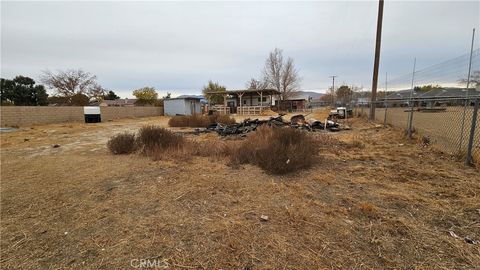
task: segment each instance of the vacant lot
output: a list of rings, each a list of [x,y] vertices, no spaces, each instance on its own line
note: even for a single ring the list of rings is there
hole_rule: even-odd
[[[170,269],[448,269],[473,269],[480,265],[480,176],[478,169],[467,167],[448,156],[422,146],[416,141],[406,141],[400,130],[382,129],[356,119],[351,120],[352,130],[330,135],[334,137],[327,145],[317,145],[321,157],[313,168],[285,176],[272,176],[253,166],[229,167],[226,161],[195,157],[190,159],[153,161],[140,155],[114,156],[107,152],[105,144],[110,135],[123,131],[135,131],[145,123],[166,125],[168,118],[160,117],[93,124],[48,125],[1,135],[1,268],[8,269],[70,268],[75,269],[129,269],[141,259],[157,260]],[[190,135],[191,140],[222,140],[213,133],[198,136]],[[268,216],[268,221],[261,221],[262,214]]]

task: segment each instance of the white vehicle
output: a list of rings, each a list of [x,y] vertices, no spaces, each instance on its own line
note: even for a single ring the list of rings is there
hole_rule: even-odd
[[[329,116],[332,117],[334,116],[338,118],[343,119],[347,117],[349,117],[353,115],[353,111],[350,109],[345,108],[347,107],[338,107],[335,109],[330,111],[330,112]]]

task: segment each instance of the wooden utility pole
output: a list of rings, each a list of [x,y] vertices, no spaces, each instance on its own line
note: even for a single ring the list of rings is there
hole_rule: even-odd
[[[372,86],[371,100],[370,109],[370,120],[374,120],[375,118],[375,110],[376,106],[375,105],[377,88],[378,76],[380,56],[381,40],[382,25],[383,17],[383,10],[384,2],[383,0],[379,0],[378,13],[377,22],[376,45],[375,50],[374,69],[373,73]]]

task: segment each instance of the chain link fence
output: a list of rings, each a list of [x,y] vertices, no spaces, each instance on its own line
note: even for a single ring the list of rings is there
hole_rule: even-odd
[[[465,159],[466,163],[475,163],[480,165],[480,118],[478,115],[478,109],[480,101],[479,97],[473,98],[456,98],[416,99],[411,101],[408,99],[390,100],[375,102],[375,120],[380,123],[404,129],[406,136],[420,140],[422,144],[430,145],[446,153]],[[354,115],[358,116],[369,117],[370,108],[370,104],[364,104],[354,106]]]
[[[413,61],[413,72],[389,79],[385,73],[385,83],[379,83],[377,101],[373,103],[375,110],[375,120],[380,123],[404,129],[406,136],[413,138],[449,154],[461,157],[468,164],[475,163],[480,165],[480,117],[478,117],[478,109],[480,97],[480,49],[474,47],[472,42],[471,50],[467,53],[436,64],[416,69],[417,66],[422,66],[422,58]],[[365,100],[353,100],[350,104],[354,105],[354,114],[370,118],[370,108],[372,103]]]

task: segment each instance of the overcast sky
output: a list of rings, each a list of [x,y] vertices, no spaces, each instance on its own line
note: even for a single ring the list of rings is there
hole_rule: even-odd
[[[369,90],[371,86],[377,10],[378,2],[162,2],[7,2],[1,1],[1,78],[7,78],[22,75],[37,79],[43,69],[54,70],[79,68],[96,75],[101,85],[116,92],[122,97],[131,97],[131,90],[145,86],[154,86],[162,96],[168,91],[174,94],[199,94],[203,85],[210,79],[226,85],[228,89],[243,88],[250,77],[259,77],[267,54],[276,47],[283,49],[285,55],[293,58],[302,78],[301,89],[322,92],[331,84],[330,75],[338,75],[339,83],[362,85]],[[411,72],[413,57],[417,56],[417,66],[424,67],[469,52],[472,28],[480,25],[480,1],[462,2],[386,2],[385,4],[380,75],[388,71],[390,78]]]

